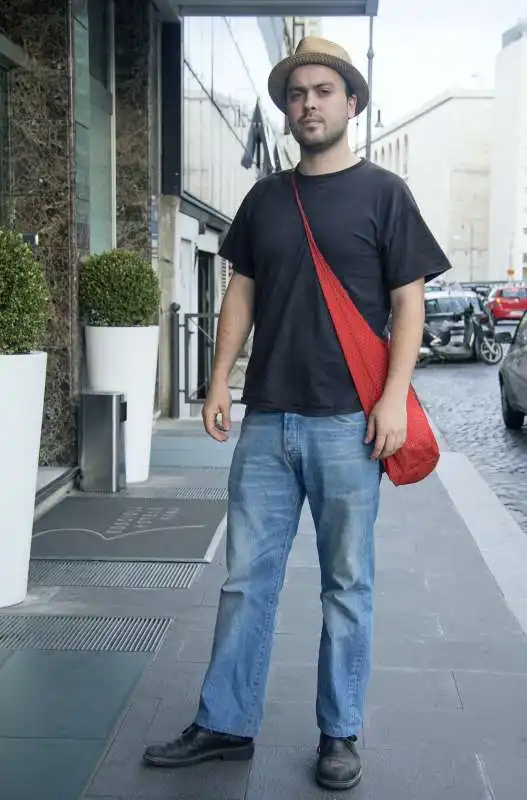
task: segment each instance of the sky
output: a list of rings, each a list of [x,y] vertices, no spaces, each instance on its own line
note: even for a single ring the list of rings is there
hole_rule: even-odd
[[[379,0],[379,14],[375,21],[373,99],[375,116],[380,106],[384,124],[389,125],[453,86],[492,89],[496,57],[501,47],[501,35],[521,18],[527,18],[527,0]],[[322,35],[346,47],[355,65],[367,76],[368,19],[349,18],[323,18]]]

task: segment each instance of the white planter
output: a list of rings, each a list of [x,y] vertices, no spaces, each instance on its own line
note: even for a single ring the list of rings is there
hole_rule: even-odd
[[[8,607],[22,602],[26,598],[40,446],[47,359],[47,353],[38,352],[26,355],[0,355],[0,510],[3,518],[0,527],[0,607]]]
[[[86,326],[86,348],[88,381],[91,391],[123,392],[127,403],[127,420],[124,425],[126,483],[140,483],[146,481],[149,476],[159,332],[158,326],[142,327],[98,327]]]

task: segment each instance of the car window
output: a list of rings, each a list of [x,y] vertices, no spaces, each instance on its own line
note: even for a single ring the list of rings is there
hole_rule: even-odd
[[[512,287],[508,288],[502,290],[502,296],[505,298],[514,298],[523,299],[527,298],[527,288],[516,288]]]
[[[465,308],[467,304],[463,298],[454,298],[441,298],[438,300],[439,308],[439,313],[446,314],[457,314],[462,313]]]
[[[442,297],[433,299],[425,300],[426,316],[439,315],[445,315],[462,314],[470,302],[476,307],[481,305],[478,298],[452,297]]]
[[[527,347],[527,312],[523,317],[518,326],[513,342],[514,348]]]

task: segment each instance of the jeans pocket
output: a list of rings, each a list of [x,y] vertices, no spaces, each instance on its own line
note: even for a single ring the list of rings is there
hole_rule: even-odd
[[[357,429],[360,429],[365,427],[367,423],[366,417],[363,411],[350,413],[333,415],[332,418],[337,424],[347,427],[353,427]]]

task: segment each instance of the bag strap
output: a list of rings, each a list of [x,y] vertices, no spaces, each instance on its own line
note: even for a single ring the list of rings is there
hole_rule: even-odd
[[[329,266],[322,255],[316,243],[304,209],[301,200],[295,176],[293,173],[292,178],[292,182],[296,200],[303,223],[310,251],[318,273],[320,268],[329,268]]]

